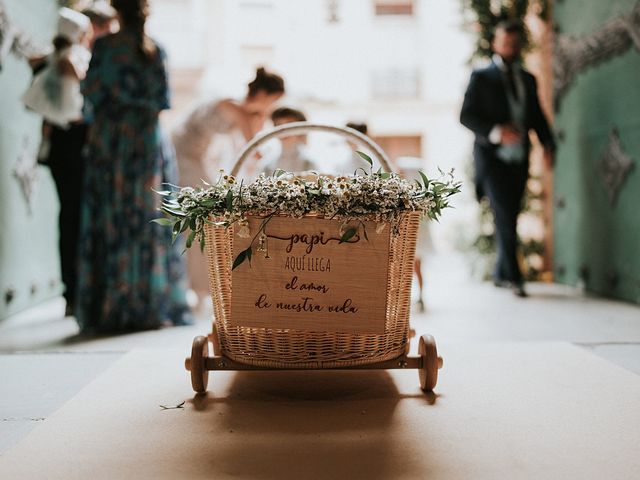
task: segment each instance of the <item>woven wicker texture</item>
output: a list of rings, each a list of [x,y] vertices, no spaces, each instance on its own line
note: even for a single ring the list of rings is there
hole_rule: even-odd
[[[408,340],[411,286],[416,242],[420,215],[417,211],[401,214],[397,235],[391,235],[389,249],[389,264],[386,293],[387,298],[384,334],[349,333],[325,331],[305,331],[293,329],[252,328],[231,325],[232,274],[234,227],[229,228],[206,225],[206,244],[211,292],[214,305],[215,322],[214,329],[218,335],[222,354],[238,362],[264,367],[285,368],[294,365],[299,368],[333,368],[367,364],[396,358],[404,353]],[[333,220],[339,224],[341,220]]]

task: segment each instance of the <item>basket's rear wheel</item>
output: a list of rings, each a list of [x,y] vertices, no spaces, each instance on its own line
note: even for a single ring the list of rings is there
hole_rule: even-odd
[[[431,391],[436,386],[438,377],[438,369],[442,368],[443,362],[442,358],[438,356],[435,340],[431,335],[423,335],[420,337],[418,350],[419,354],[422,359],[422,367],[419,371],[420,385],[422,390],[427,391]]]
[[[196,336],[193,341],[190,362],[191,383],[194,391],[198,393],[203,393],[207,391],[208,377],[209,372],[206,367],[205,362],[209,352],[208,341],[206,337],[202,336]]]

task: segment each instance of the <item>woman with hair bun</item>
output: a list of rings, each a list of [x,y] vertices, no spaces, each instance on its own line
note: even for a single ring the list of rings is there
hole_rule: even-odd
[[[209,101],[197,106],[181,121],[173,131],[172,138],[177,154],[181,186],[202,186],[202,180],[214,184],[221,168],[230,169],[233,158],[250,139],[262,128],[274,105],[283,95],[285,91],[284,81],[282,77],[261,67],[257,69],[255,77],[248,85],[247,93],[242,102],[230,99]],[[202,308],[209,297],[209,289],[206,260],[203,254],[196,248],[190,248],[187,254],[188,271],[191,287],[198,296],[199,304]],[[231,146],[227,150],[228,158],[221,158],[218,147],[223,143],[226,147],[230,142]]]
[[[181,186],[198,186],[204,180],[210,183],[216,179],[220,168],[231,167],[222,163],[211,153],[216,151],[217,141],[223,142],[234,136],[233,155],[241,149],[245,142],[251,139],[263,126],[275,103],[285,93],[284,80],[279,75],[267,71],[261,67],[256,70],[255,78],[248,85],[246,97],[241,101],[231,99],[211,100],[196,106],[173,130],[172,136],[178,159]]]
[[[78,290],[75,316],[83,332],[119,332],[158,328],[162,326],[189,324],[193,321],[186,302],[186,279],[179,246],[171,247],[171,231],[150,221],[158,217],[159,196],[152,189],[160,189],[165,182],[176,182],[176,166],[173,151],[163,139],[159,126],[159,113],[169,107],[169,93],[164,50],[144,33],[148,7],[146,0],[113,0],[112,5],[118,15],[121,31],[97,39],[83,88],[85,99],[91,108],[92,124],[89,131],[84,202],[81,219]]]

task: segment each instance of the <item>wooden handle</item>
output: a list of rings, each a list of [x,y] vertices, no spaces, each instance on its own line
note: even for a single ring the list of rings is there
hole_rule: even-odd
[[[306,133],[310,131],[319,131],[336,133],[349,138],[353,140],[357,143],[370,149],[386,171],[390,172],[392,171],[388,157],[384,151],[374,142],[367,136],[353,129],[346,127],[340,127],[321,124],[315,124],[307,122],[292,122],[276,127],[271,130],[257,136],[248,142],[240,153],[232,170],[231,175],[236,176],[242,165],[253,151],[268,140],[281,136],[285,133],[290,135]]]

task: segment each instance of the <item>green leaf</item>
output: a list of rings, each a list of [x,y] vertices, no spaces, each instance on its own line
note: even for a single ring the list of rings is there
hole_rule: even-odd
[[[187,239],[186,243],[186,247],[189,248],[190,248],[192,244],[194,239],[195,239],[196,233],[195,231],[191,231]]]
[[[286,173],[286,171],[282,169],[279,168],[275,170],[274,175],[276,178],[281,176],[282,175]]]
[[[151,220],[151,222],[156,223],[163,226],[173,226],[175,222],[175,220],[173,220],[166,218],[158,218]]]
[[[346,242],[352,238],[357,232],[357,228],[353,227],[351,227],[345,231],[340,240],[339,243],[343,243]]]
[[[428,189],[429,181],[429,180],[425,174],[420,170],[418,172],[422,178],[424,185],[425,189]]]
[[[367,162],[371,167],[373,166],[373,162],[371,158],[366,154],[365,153],[360,151],[356,151],[356,155],[357,154]]]
[[[252,252],[251,245],[246,251],[246,257],[249,262],[249,264],[251,264]]]
[[[379,177],[382,179],[386,179],[390,178],[391,174],[388,172],[383,172],[379,174]]]
[[[159,406],[162,410],[177,409],[183,409],[186,402],[184,401],[174,406],[159,405]]]
[[[243,263],[245,260],[247,255],[246,250],[241,251],[236,258],[233,263],[232,270],[233,270]]]
[[[169,207],[163,205],[160,209],[162,211],[169,214],[169,215],[179,217],[185,217],[185,213],[179,210],[168,208]]]
[[[205,236],[203,233],[200,238],[200,248],[201,252],[204,252],[205,246]]]
[[[226,195],[226,197],[225,202],[227,211],[231,212],[233,209],[233,190],[229,189]]]

